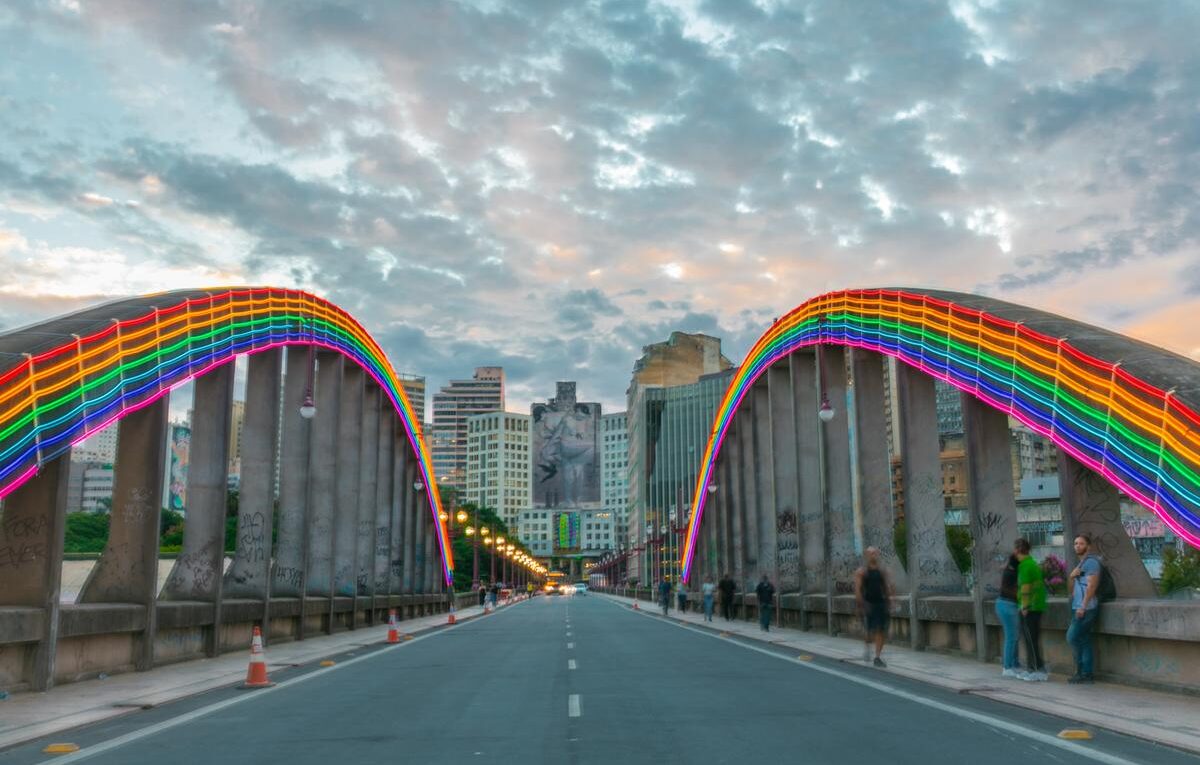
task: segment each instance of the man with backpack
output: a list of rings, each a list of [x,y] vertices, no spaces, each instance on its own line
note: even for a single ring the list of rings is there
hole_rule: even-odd
[[[1091,634],[1097,618],[1103,567],[1098,557],[1091,552],[1091,538],[1084,533],[1074,538],[1074,550],[1079,560],[1078,565],[1069,573],[1069,583],[1072,593],[1071,601],[1072,619],[1066,636],[1073,652],[1076,668],[1075,675],[1069,678],[1068,682],[1074,684],[1090,684],[1094,682],[1093,672],[1094,660]]]

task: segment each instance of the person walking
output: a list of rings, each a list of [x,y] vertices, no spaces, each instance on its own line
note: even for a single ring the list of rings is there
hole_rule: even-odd
[[[686,612],[688,600],[687,599],[687,592],[681,583],[677,590],[677,595],[678,607],[681,614]]]
[[[855,594],[859,611],[864,617],[865,625],[864,662],[869,661],[872,638],[874,642],[875,654],[873,663],[875,667],[887,667],[881,655],[887,634],[889,622],[889,599],[895,592],[888,575],[879,562],[880,550],[872,546],[865,550],[865,565],[857,570],[855,576]]]
[[[485,605],[487,594],[487,587],[481,583],[478,590],[479,606],[483,607]]]
[[[769,631],[773,607],[773,600],[775,592],[775,588],[765,572],[755,590],[761,630],[765,632]]]
[[[667,617],[670,608],[671,590],[671,585],[665,577],[659,584],[658,589],[659,601],[663,611],[663,615]]]
[[[1015,543],[1015,551],[1019,560],[1018,577],[1021,631],[1025,641],[1028,669],[1020,678],[1027,681],[1044,682],[1049,679],[1044,662],[1041,648],[1040,629],[1041,621],[1047,605],[1047,595],[1041,566],[1030,555],[1030,544],[1026,538],[1018,538]]]
[[[713,622],[713,612],[714,598],[716,587],[713,582],[711,575],[707,575],[702,585],[702,591],[704,618],[706,622]]]
[[[721,614],[726,621],[730,621],[736,588],[736,584],[730,574],[726,573],[717,585],[720,597]]]
[[[1018,571],[1020,560],[1016,555],[1017,544],[1022,540],[1018,539],[1001,575],[1000,592],[995,605],[996,614],[1001,624],[1004,638],[1003,645],[1003,661],[1002,678],[1020,678],[1019,658],[1020,622],[1020,608],[1018,602]]]
[[[1079,560],[1079,564],[1069,573],[1069,585],[1072,589],[1072,620],[1067,631],[1067,640],[1072,649],[1076,667],[1075,675],[1067,680],[1073,684],[1090,684],[1094,682],[1093,670],[1094,660],[1091,633],[1097,618],[1099,601],[1097,595],[1101,574],[1101,564],[1097,556],[1093,554],[1091,538],[1084,533],[1074,538],[1074,550]]]

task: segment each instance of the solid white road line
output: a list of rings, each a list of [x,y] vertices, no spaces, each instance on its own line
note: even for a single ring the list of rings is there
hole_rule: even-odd
[[[574,649],[575,645],[574,642],[567,642],[567,647],[569,650]]]
[[[986,714],[953,706],[834,668],[807,662],[737,640],[730,640],[718,634],[672,620],[659,620],[668,622],[679,628],[787,662],[795,666],[831,675],[890,695],[1027,738],[1107,765],[1138,765],[1133,761],[1092,749],[1067,740]],[[613,599],[610,603],[628,613],[634,614]],[[639,611],[638,615],[655,620],[659,617]]]
[[[568,659],[568,670],[577,670],[577,664],[575,659]]]
[[[568,709],[569,717],[576,718],[581,717],[581,709],[580,694],[570,694],[568,701]]]
[[[45,760],[39,765],[46,765],[78,762],[115,749],[230,707],[285,689],[355,664],[375,658],[394,650],[403,648],[432,637],[445,634],[445,630],[437,630],[400,643],[388,645],[376,651],[340,662],[330,667],[318,669],[304,675],[278,683],[270,687],[246,691],[232,698],[217,702],[112,739],[85,747],[74,753]],[[473,618],[452,629],[468,628],[481,621]],[[511,611],[506,607],[500,613]]]

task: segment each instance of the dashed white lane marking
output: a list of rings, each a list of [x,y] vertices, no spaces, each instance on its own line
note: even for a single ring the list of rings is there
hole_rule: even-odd
[[[567,643],[567,647],[570,651],[570,649],[574,649],[575,646],[574,642],[569,642]]]
[[[572,632],[568,630],[566,633],[567,638],[568,637],[570,637],[574,634]]]
[[[577,665],[576,660],[572,659],[568,659],[568,670],[577,670]]]
[[[576,718],[581,716],[581,702],[579,694],[570,694],[568,701],[568,709],[569,717]]]

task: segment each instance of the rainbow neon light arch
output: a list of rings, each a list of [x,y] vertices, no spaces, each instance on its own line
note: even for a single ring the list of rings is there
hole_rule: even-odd
[[[257,353],[283,345],[316,346],[338,352],[363,368],[386,392],[412,446],[436,526],[445,580],[452,583],[452,559],[446,527],[438,519],[440,500],[429,451],[423,439],[421,425],[381,347],[351,315],[334,304],[306,292],[271,288],[245,288],[165,293],[111,303],[0,336],[0,498],[7,495],[37,473],[39,466],[65,453],[75,444],[120,418],[161,398],[174,388],[244,354]]]
[[[685,582],[690,575],[712,471],[734,414],[755,381],[774,363],[799,348],[819,344],[842,345],[884,353],[947,382],[1021,421],[1157,514],[1172,531],[1197,548],[1200,541],[1200,364],[1120,335],[1032,309],[979,296],[948,292],[877,289],[834,292],[811,299],[778,320],[754,345],[728,387],[716,416],[698,476],[681,563]]]

